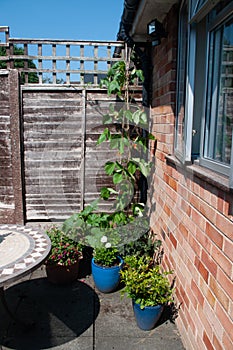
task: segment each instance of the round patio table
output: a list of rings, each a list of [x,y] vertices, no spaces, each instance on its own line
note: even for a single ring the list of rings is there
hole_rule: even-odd
[[[29,227],[14,225],[0,225],[0,297],[3,304],[8,313],[15,319],[17,318],[14,315],[9,309],[6,302],[4,291],[4,287],[11,282],[14,282],[38,268],[45,260],[50,253],[51,245],[49,237],[44,233]]]

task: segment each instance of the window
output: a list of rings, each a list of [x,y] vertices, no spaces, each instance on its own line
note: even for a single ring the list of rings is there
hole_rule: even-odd
[[[222,23],[214,29],[210,31],[209,36],[208,74],[207,85],[207,104],[204,143],[204,158],[212,160],[229,166],[231,159],[233,114],[233,17]]]
[[[194,0],[183,2],[180,11],[180,18],[177,86],[177,108],[175,150],[177,156],[185,161],[199,158],[199,164],[229,177],[229,183],[233,187],[233,86],[233,4],[232,0],[212,1],[201,1]],[[186,37],[188,44],[184,43]],[[190,18],[187,17],[190,10]]]
[[[181,7],[180,14],[179,36],[178,65],[177,88],[177,109],[176,113],[177,117],[176,124],[175,150],[178,157],[182,159],[184,154],[185,144],[185,110],[186,92],[187,60],[187,56],[188,52],[187,48],[188,38],[188,10],[187,1],[184,1]]]

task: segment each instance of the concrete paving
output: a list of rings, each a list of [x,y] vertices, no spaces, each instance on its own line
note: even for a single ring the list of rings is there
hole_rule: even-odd
[[[11,285],[7,286],[5,293],[9,306],[19,320],[34,321],[33,327],[26,327],[12,320],[0,304],[0,350],[14,349],[21,350],[37,350],[42,349],[65,350],[157,350],[184,350],[183,346],[175,324],[169,320],[170,316],[168,312],[164,312],[158,326],[150,331],[142,331],[137,327],[132,308],[131,300],[125,297],[121,300],[120,291],[108,294],[102,294],[95,289],[91,275],[82,276],[72,284],[67,286],[56,286],[47,281],[44,265],[30,275]]]

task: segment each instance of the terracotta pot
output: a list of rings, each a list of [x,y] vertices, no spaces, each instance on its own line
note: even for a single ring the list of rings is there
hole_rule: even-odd
[[[78,278],[79,268],[79,261],[69,266],[67,266],[56,264],[46,264],[46,268],[47,278],[51,283],[58,284],[69,284],[76,280]]]

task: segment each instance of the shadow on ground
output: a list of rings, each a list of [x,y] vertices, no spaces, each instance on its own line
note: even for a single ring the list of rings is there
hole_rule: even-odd
[[[39,278],[33,280],[22,282],[7,289],[5,293],[8,304],[11,309],[17,316],[21,320],[27,320],[34,321],[34,327],[26,329],[9,318],[4,309],[0,305],[0,344],[10,349],[25,350],[34,350],[54,347],[69,341],[85,333],[92,338],[93,332],[92,326],[99,312],[100,307],[99,298],[93,289],[83,282],[77,281],[71,285],[65,286],[57,286],[48,282],[46,278]]]

